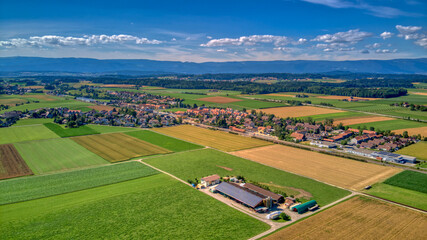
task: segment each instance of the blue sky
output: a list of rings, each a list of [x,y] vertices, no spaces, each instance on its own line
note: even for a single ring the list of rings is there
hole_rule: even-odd
[[[180,1],[148,0],[132,1],[0,1],[0,56],[80,57],[107,59],[148,59],[205,62],[210,61],[265,60],[341,60],[414,58],[427,57],[427,2],[422,0],[321,0],[221,1],[184,0]]]

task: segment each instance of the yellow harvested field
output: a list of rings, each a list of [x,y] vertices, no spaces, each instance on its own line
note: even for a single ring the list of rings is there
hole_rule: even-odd
[[[425,92],[409,92],[410,94],[414,94],[418,95],[427,96],[427,93]]]
[[[341,123],[345,126],[349,125],[366,123],[391,120],[395,120],[397,119],[387,117],[375,116],[376,117],[370,116],[366,116],[368,117],[355,117],[351,118],[335,119],[334,121],[335,125],[339,125],[337,124]]]
[[[26,100],[22,99],[13,98],[11,99],[0,99],[0,104],[5,105],[12,106],[16,106],[16,104],[18,104],[22,103],[27,102]]]
[[[272,96],[276,96],[291,97],[295,97],[295,95],[286,94],[274,93],[270,93],[272,94],[265,94],[267,95]]]
[[[427,214],[423,213],[371,198],[362,196],[358,196],[351,199],[340,204],[283,229],[265,238],[269,240],[276,239],[291,239],[295,240],[302,239],[338,239],[373,239],[377,240],[384,239],[426,239],[425,231],[427,228]]]
[[[332,95],[328,96],[319,96],[316,98],[326,99],[341,100],[345,99],[349,99],[351,97],[347,96],[341,96]],[[367,100],[365,101],[372,100],[378,100],[382,98],[371,98],[357,97],[353,97],[353,99],[358,100]]]
[[[324,182],[337,186],[353,190],[358,190],[362,189],[366,186],[384,180],[401,171],[400,169],[371,164],[315,152],[287,146],[281,145],[274,145],[264,147],[235,152],[232,154],[241,157],[290,172],[302,175]]]
[[[229,103],[241,101],[243,100],[237,99],[227,97],[217,96],[215,97],[208,97],[197,99],[197,100],[209,102],[216,103]]]
[[[232,134],[220,131],[211,130],[194,126],[188,125],[183,125],[174,127],[160,128],[154,129],[154,131],[177,138],[181,139],[198,144],[218,149],[224,151],[234,151],[269,145],[273,144],[272,143],[265,141],[247,137]]]
[[[393,132],[397,134],[401,134],[405,131],[407,131],[409,135],[409,136],[421,134],[421,136],[427,137],[427,126],[425,127],[413,128],[401,129],[397,130],[393,130]]]
[[[333,113],[346,112],[344,111],[338,110],[325,108],[308,106],[294,106],[290,107],[279,107],[275,108],[259,109],[256,111],[261,111],[268,114],[273,114],[276,116],[284,118],[289,117],[302,117],[314,115],[327,114]]]
[[[115,162],[127,160],[136,157],[153,155],[157,154],[161,154],[170,153],[171,151],[158,146],[138,139],[127,135],[122,133],[114,133],[110,134],[89,135],[85,136],[75,137],[70,138],[84,147],[94,153],[111,162]]]
[[[123,84],[103,84],[105,85],[101,85],[100,87],[111,88],[131,88],[136,86],[137,85]]]

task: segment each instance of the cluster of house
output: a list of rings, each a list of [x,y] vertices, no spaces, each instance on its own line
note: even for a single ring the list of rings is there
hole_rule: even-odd
[[[270,191],[251,183],[247,183],[234,177],[226,178],[222,179],[226,181],[221,181],[221,177],[216,174],[202,178],[200,185],[208,189],[212,192],[220,194],[260,213],[268,212],[279,204],[282,204],[290,209],[299,213],[303,213],[309,210],[313,210],[314,205],[306,204],[307,208],[303,207],[301,203],[296,202],[296,198],[288,197],[285,198],[281,195]]]
[[[0,94],[17,95],[22,95],[28,93],[42,92],[41,91],[40,89],[35,87],[33,89],[31,86],[27,87],[22,87],[18,85],[10,85],[4,84],[2,89],[1,87],[0,90]]]
[[[166,109],[174,107],[178,107],[178,106],[182,100],[177,98],[166,96],[153,95],[145,93],[141,93],[118,91],[107,91],[107,94],[114,96],[117,100],[113,100],[105,104],[121,107],[125,107],[135,109]]]

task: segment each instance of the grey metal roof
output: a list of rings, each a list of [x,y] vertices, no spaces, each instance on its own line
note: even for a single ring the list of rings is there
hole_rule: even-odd
[[[224,182],[222,182],[215,188],[216,190],[233,198],[244,203],[249,206],[254,207],[255,207],[264,199],[254,194],[249,192],[242,187],[230,183]]]

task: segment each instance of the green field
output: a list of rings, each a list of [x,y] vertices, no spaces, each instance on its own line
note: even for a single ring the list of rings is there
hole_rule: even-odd
[[[397,174],[383,182],[386,184],[395,186],[420,192],[427,193],[427,174],[413,171],[404,171],[398,174]]]
[[[185,152],[168,156],[146,159],[144,161],[153,166],[170,173],[184,180],[199,178],[214,174],[219,174],[220,176],[235,175],[240,175],[249,180],[277,185],[286,187],[290,187],[298,189],[302,189],[310,193],[315,200],[322,206],[337,200],[349,194],[349,192],[317,181],[293,174],[273,168],[218,151],[211,149],[204,149],[199,151]],[[224,169],[225,168],[233,169],[231,171]]]
[[[83,102],[78,101],[71,98],[67,98],[52,96],[41,94],[33,94],[35,95],[28,94],[25,95],[20,95],[19,98],[31,101],[31,103],[9,108],[10,109],[0,111],[0,113],[7,111],[15,111],[13,110],[19,111],[32,110],[42,108],[66,107],[70,109],[76,110],[89,109],[86,107],[94,104]],[[7,98],[7,95],[0,95],[0,99]],[[15,98],[19,96],[13,95]]]
[[[137,128],[121,127],[115,126],[111,126],[97,125],[89,124],[91,125],[86,125],[90,128],[102,134],[107,133],[124,132],[140,130]]]
[[[108,162],[70,139],[50,139],[46,140],[42,140],[19,143],[14,144],[18,151],[35,174],[42,174],[50,172],[67,170],[104,164],[107,164]]]
[[[35,125],[31,126],[24,126],[14,127],[0,128],[0,144],[20,142],[26,141],[43,139],[58,138],[59,136],[47,128],[43,125]]]
[[[427,194],[420,192],[411,190],[390,185],[382,183],[373,184],[372,188],[364,192],[372,195],[389,200],[400,203],[427,211]]]
[[[354,128],[363,127],[367,127],[368,130],[370,127],[374,127],[376,131],[377,130],[394,130],[410,128],[414,128],[423,127],[427,126],[427,124],[425,123],[413,121],[405,120],[390,120],[386,121],[382,121],[374,122],[359,124],[350,125],[349,127]]]
[[[370,116],[367,114],[363,114],[365,113],[346,111],[348,112],[342,112],[326,114],[314,115],[307,117],[302,117],[302,119],[305,119],[310,118],[313,120],[318,121],[322,121],[328,118],[328,119],[332,119],[349,118],[353,117]]]
[[[143,131],[139,131],[127,132],[126,134],[139,139],[159,146],[172,151],[175,152],[186,151],[196,149],[203,148],[202,146],[191,143],[184,141],[171,137],[151,131],[147,130]]]
[[[158,173],[157,171],[138,162],[129,162],[127,163],[110,165],[86,169],[61,173],[37,176],[19,178],[10,180],[0,181],[0,205],[24,201],[55,195],[77,191],[96,187],[125,181],[142,177],[153,175]]]
[[[54,123],[45,123],[44,125],[59,136],[62,137],[68,137],[79,136],[95,134],[99,134],[99,132],[87,126],[81,126],[77,128],[65,128],[65,126],[56,124]]]
[[[17,123],[12,126],[18,126],[33,125],[40,124],[49,123],[53,122],[53,119],[45,118],[37,118],[35,119],[21,119],[16,122]]]
[[[400,154],[413,156],[417,158],[417,160],[423,160],[427,161],[427,142],[425,141],[421,141],[419,142],[411,145],[407,147],[405,147],[397,151],[396,153]]]
[[[268,225],[234,209],[206,195],[163,174],[155,175],[110,185],[24,202],[0,206],[0,234],[3,239],[207,239],[246,239],[269,229]]]

